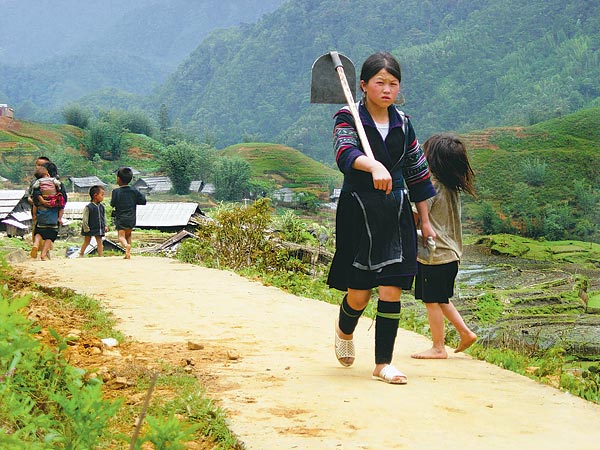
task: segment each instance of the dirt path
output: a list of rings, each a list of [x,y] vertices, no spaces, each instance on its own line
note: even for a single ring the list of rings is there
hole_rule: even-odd
[[[424,337],[400,329],[394,363],[409,376],[409,385],[393,386],[372,380],[374,328],[369,319],[362,319],[356,332],[357,360],[352,368],[341,368],[333,354],[333,321],[338,309],[330,304],[297,297],[226,272],[198,267],[163,258],[135,257],[129,261],[116,257],[24,262],[16,265],[27,276],[39,275],[56,284],[101,299],[119,319],[119,328],[128,336],[142,342],[184,342],[190,340],[205,344],[205,351],[218,348],[226,356],[203,362],[213,377],[207,388],[228,412],[233,430],[249,449],[484,449],[596,449],[600,440],[600,406],[596,405],[489,364],[461,355],[438,361],[413,360],[409,355],[430,345]]]

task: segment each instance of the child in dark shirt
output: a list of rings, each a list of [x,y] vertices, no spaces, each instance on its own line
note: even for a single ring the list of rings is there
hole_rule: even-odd
[[[120,243],[126,250],[125,259],[130,259],[132,242],[132,230],[136,224],[136,211],[137,205],[146,205],[146,197],[137,189],[129,185],[133,177],[132,169],[125,167],[121,167],[117,173],[117,183],[119,187],[112,191],[111,200],[110,204],[113,208],[113,217],[114,225],[118,232],[118,238]]]

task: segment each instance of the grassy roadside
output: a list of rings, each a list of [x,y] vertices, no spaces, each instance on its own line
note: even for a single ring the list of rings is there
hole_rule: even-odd
[[[190,361],[185,348],[163,347],[127,341],[115,328],[115,318],[93,298],[79,295],[68,289],[48,288],[24,279],[4,261],[0,268],[0,278],[5,287],[0,295],[0,343],[0,392],[0,447],[5,448],[56,448],[88,448],[121,449],[131,445],[139,418],[146,413],[133,448],[208,449],[242,449],[243,445],[228,428],[225,412],[208,396],[202,384],[201,376],[192,365],[180,365],[181,357]],[[120,344],[111,348],[101,341],[106,338],[114,339]],[[150,390],[152,394],[145,412],[143,403]],[[156,385],[149,389],[155,376]]]

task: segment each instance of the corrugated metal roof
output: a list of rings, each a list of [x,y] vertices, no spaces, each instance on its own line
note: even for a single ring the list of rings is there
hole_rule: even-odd
[[[194,214],[200,209],[198,203],[184,202],[152,202],[137,207],[137,215],[136,226],[141,227],[165,227],[186,226]]]
[[[68,201],[65,206],[63,216],[63,218],[71,220],[81,220],[83,217],[83,211],[85,207],[89,202],[74,202]]]
[[[210,183],[206,183],[201,191],[201,193],[210,194],[214,194],[215,192],[215,187],[214,185]]]
[[[70,177],[72,184],[79,187],[91,187],[97,185],[106,186],[107,184],[105,183],[96,176],[90,176],[86,177]]]
[[[27,190],[0,190],[0,218],[5,218],[8,214],[12,212],[26,194]]]
[[[141,227],[166,227],[187,226],[194,213],[201,213],[198,203],[188,202],[150,202],[145,205],[141,205],[137,206],[136,217],[137,215],[136,226]],[[85,207],[89,202],[66,202],[63,218],[71,220],[81,220],[83,216],[83,211]]]
[[[23,230],[28,230],[28,226],[25,225],[18,221],[11,219],[6,219],[1,221],[3,222],[3,223],[14,226],[16,228]]]
[[[171,181],[169,177],[163,176],[158,176],[154,177],[143,177],[136,181],[134,185],[139,188],[146,187],[149,191],[154,192],[167,192],[172,189],[172,185]]]
[[[190,185],[189,190],[193,192],[199,192],[203,186],[202,183],[202,181],[198,180],[193,180],[195,181],[191,181]]]
[[[20,189],[22,190],[0,190],[0,200],[17,200],[17,202],[23,198],[26,194],[26,190]]]
[[[11,216],[16,220],[20,222],[32,221],[32,215],[31,210],[26,210],[28,211],[12,212],[11,212],[10,216]]]

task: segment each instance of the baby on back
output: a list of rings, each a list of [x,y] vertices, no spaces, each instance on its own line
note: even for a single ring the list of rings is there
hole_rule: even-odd
[[[61,183],[57,178],[50,176],[48,165],[53,163],[47,163],[36,167],[34,172],[35,180],[31,187],[34,193],[39,195],[34,195],[33,199],[35,206],[45,205],[42,199],[49,203],[48,207],[63,207],[65,203],[61,204],[61,199],[57,195],[61,189]]]

